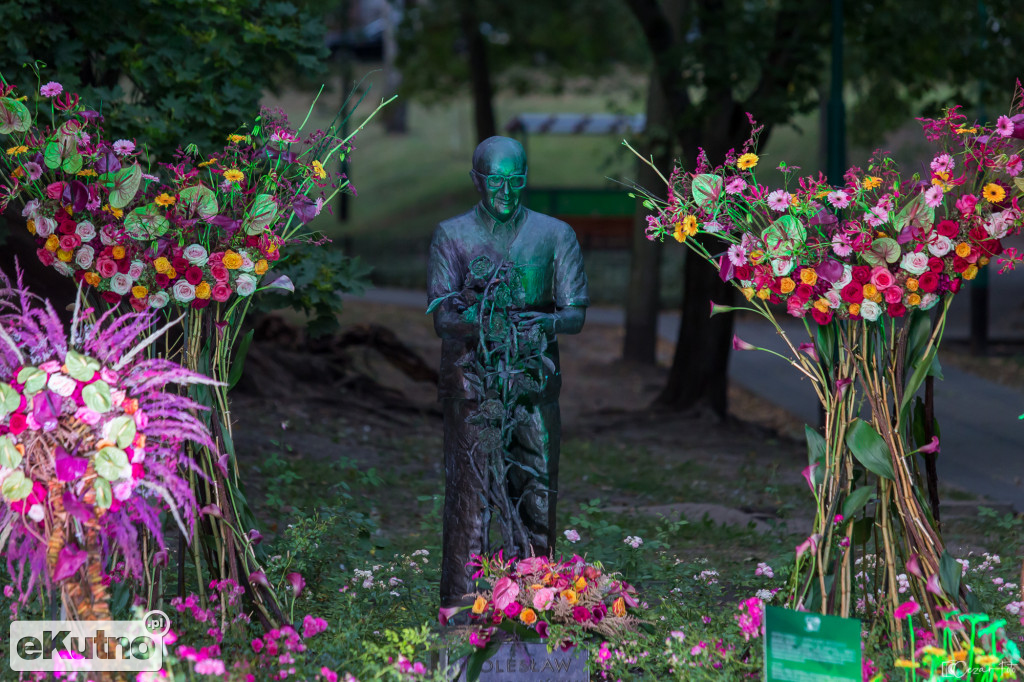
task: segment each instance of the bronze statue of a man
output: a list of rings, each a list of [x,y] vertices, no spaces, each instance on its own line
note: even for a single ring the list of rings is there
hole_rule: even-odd
[[[482,200],[468,212],[440,223],[432,236],[428,269],[428,301],[462,290],[468,276],[470,263],[484,255],[492,263],[510,262],[520,277],[525,290],[525,303],[518,319],[539,326],[547,336],[546,354],[553,368],[540,390],[530,396],[530,419],[516,427],[508,454],[525,467],[514,467],[508,477],[509,498],[515,503],[529,536],[530,549],[538,556],[552,553],[555,541],[555,516],[560,435],[558,351],[557,334],[580,333],[589,299],[580,247],[570,225],[521,206],[520,197],[526,184],[527,164],[523,146],[514,139],[496,136],[481,142],[474,152],[471,178]],[[476,406],[457,361],[477,346],[480,331],[447,300],[434,310],[434,328],[442,340],[439,398],[443,406],[446,485],[441,578],[441,606],[452,606],[472,589],[471,572],[465,568],[471,554],[481,553],[485,545],[485,501],[479,477],[481,450],[474,447],[480,429],[466,421]],[[526,470],[539,472],[537,476],[525,475]]]

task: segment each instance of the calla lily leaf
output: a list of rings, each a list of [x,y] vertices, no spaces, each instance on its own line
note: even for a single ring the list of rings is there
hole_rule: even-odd
[[[33,486],[31,480],[25,477],[24,473],[19,469],[14,469],[4,480],[0,490],[5,500],[9,502],[15,502],[27,498],[32,491]]]
[[[16,448],[14,443],[9,436],[2,436],[0,439],[0,466],[9,469],[16,469],[22,461],[22,455]]]
[[[83,388],[82,394],[82,398],[88,408],[98,413],[102,414],[108,412],[112,406],[112,402],[109,385],[103,381],[97,381]]]
[[[69,350],[65,357],[65,364],[71,377],[79,381],[86,382],[91,381],[100,367],[100,363],[95,359],[84,355],[73,350]]]
[[[136,434],[136,425],[133,417],[129,416],[121,416],[110,421],[106,426],[106,439],[112,441],[120,448],[126,448],[134,441]]]

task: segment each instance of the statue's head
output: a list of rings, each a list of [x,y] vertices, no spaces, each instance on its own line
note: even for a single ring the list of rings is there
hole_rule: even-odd
[[[527,168],[525,151],[519,142],[511,138],[499,136],[493,136],[480,143],[474,153],[471,177],[481,197],[483,206],[496,220],[504,222],[514,215],[520,204],[521,191],[525,188]]]

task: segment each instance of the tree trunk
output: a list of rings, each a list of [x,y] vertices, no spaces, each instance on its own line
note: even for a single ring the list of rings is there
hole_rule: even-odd
[[[660,305],[662,242],[648,240],[646,236],[646,216],[650,213],[638,198],[634,218],[629,280],[625,311],[625,337],[622,356],[624,361],[652,365],[656,362],[657,327]],[[671,127],[671,113],[662,89],[652,69],[649,87],[645,132],[642,148],[654,157],[655,166],[667,177],[671,170],[673,146],[668,132]],[[663,194],[662,180],[646,163],[638,162],[637,183],[642,187],[657,194]]]
[[[480,29],[480,23],[475,0],[460,0],[459,10],[463,36],[466,42],[467,54],[469,62],[471,88],[473,100],[475,127],[478,142],[497,134],[493,104],[493,91],[487,57],[487,46]]]

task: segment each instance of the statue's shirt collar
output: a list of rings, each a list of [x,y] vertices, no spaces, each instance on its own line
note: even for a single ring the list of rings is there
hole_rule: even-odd
[[[502,222],[495,219],[480,202],[475,207],[477,220],[493,234],[499,235],[516,234],[524,219],[526,214],[526,209],[520,204],[517,208],[516,212],[507,220]]]

